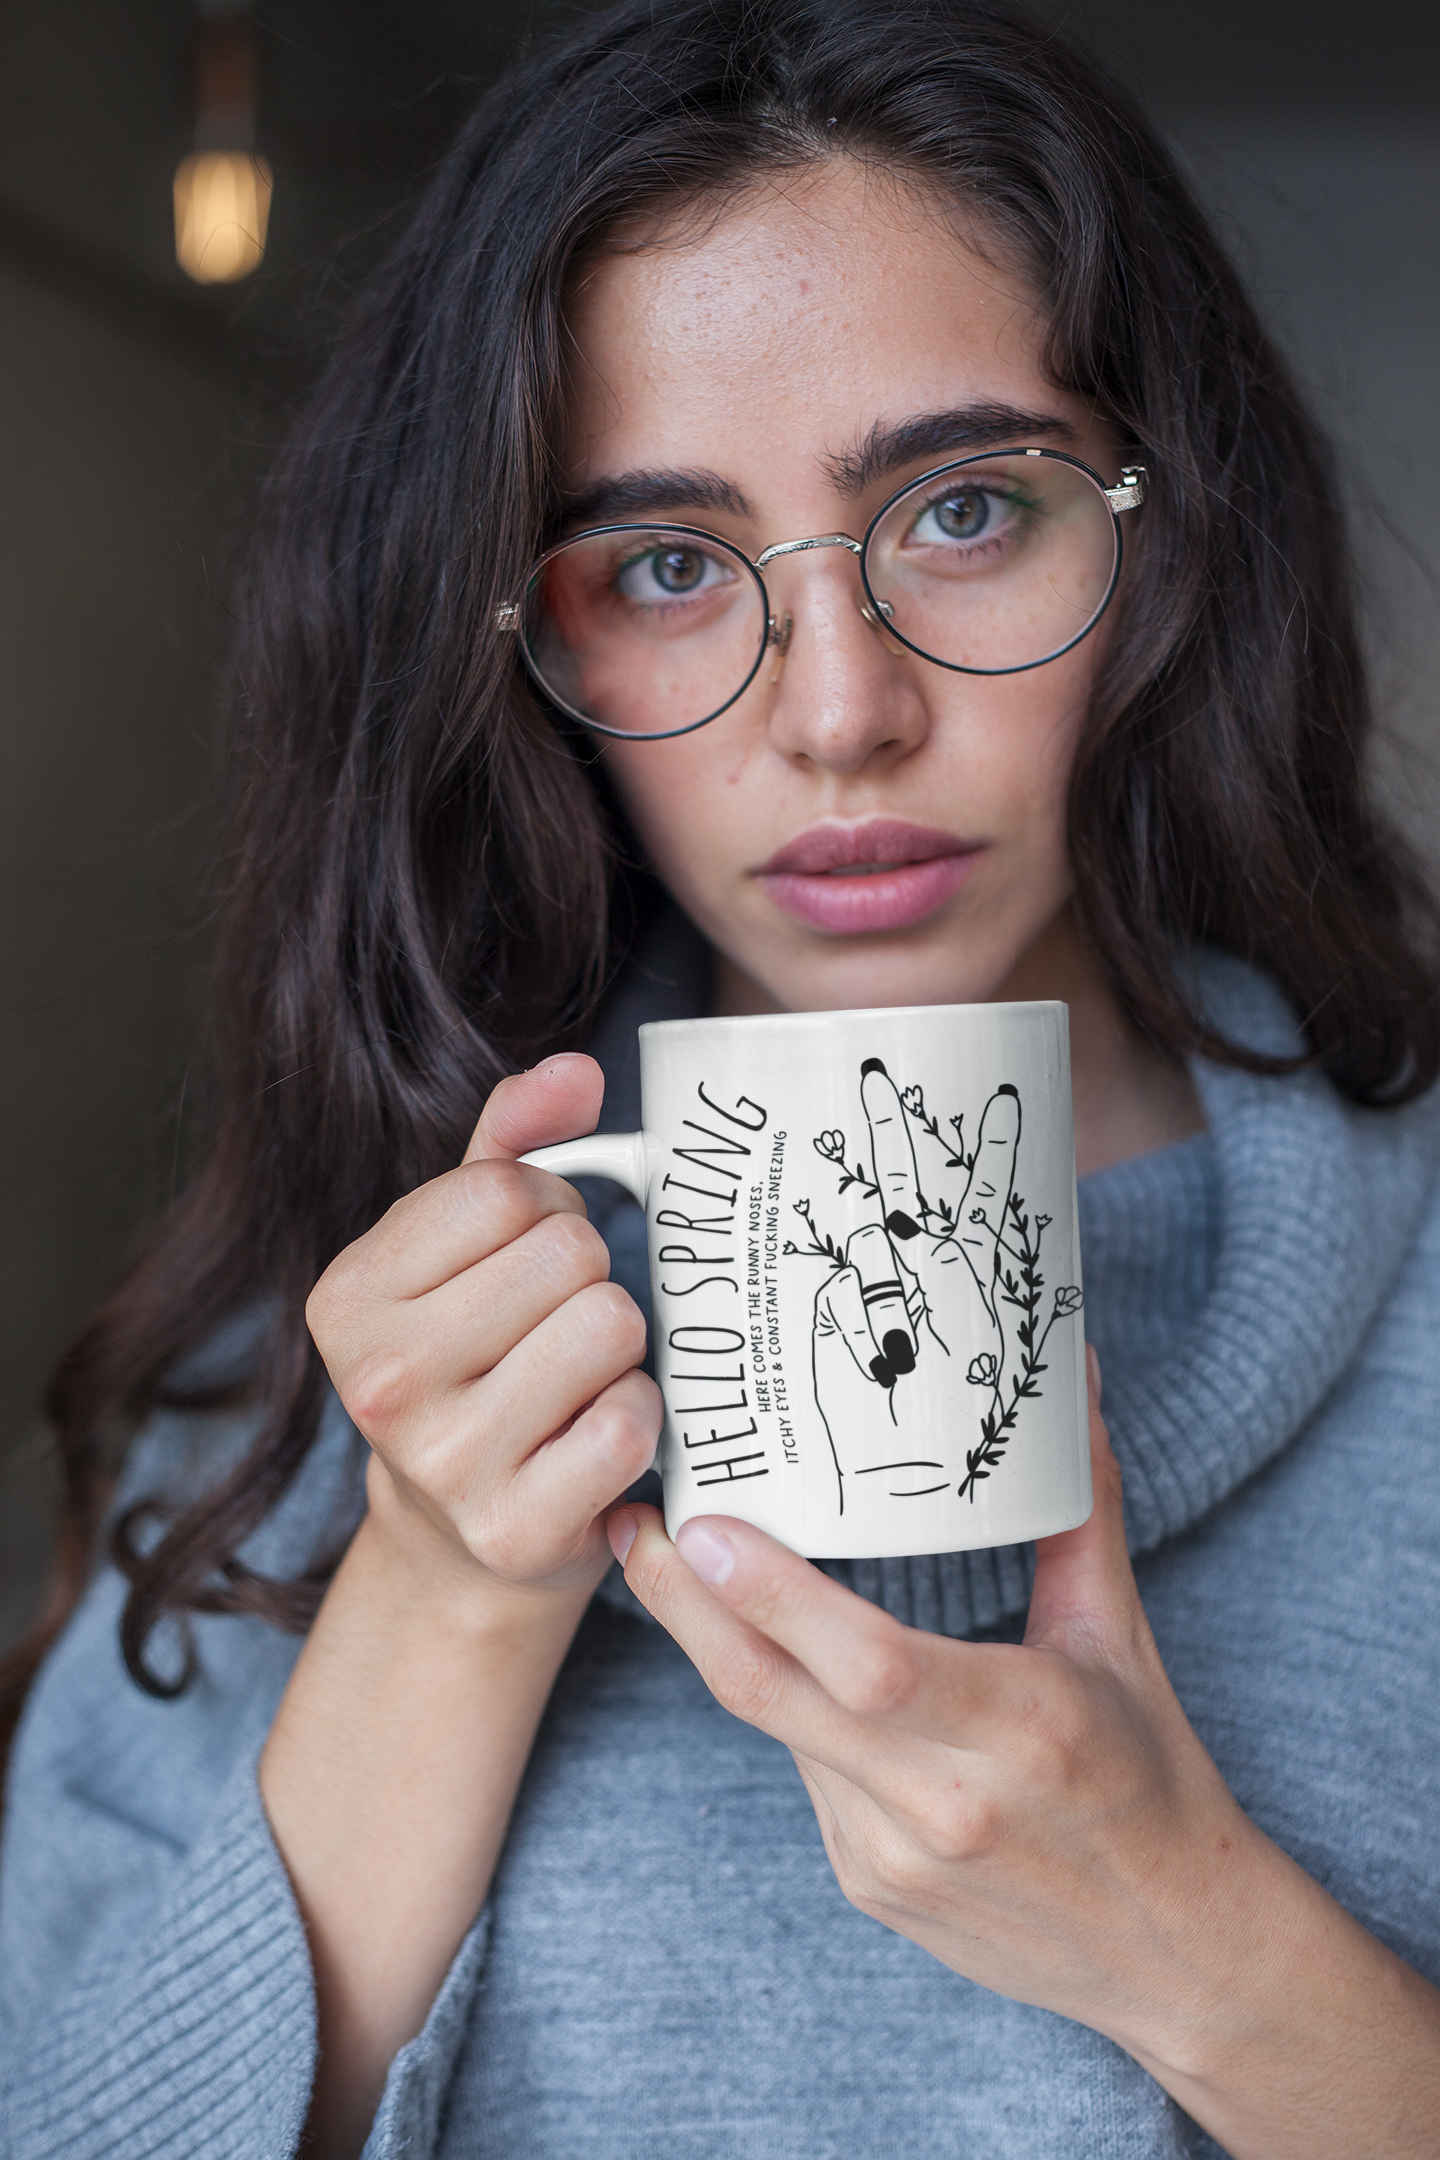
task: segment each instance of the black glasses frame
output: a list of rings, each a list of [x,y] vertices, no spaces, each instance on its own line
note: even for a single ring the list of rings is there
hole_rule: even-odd
[[[916,656],[948,671],[991,677],[1027,672],[1062,657],[1092,633],[1107,610],[1119,582],[1123,560],[1122,512],[1141,506],[1146,496],[1147,470],[1143,464],[1124,464],[1120,484],[1112,488],[1091,465],[1068,453],[1022,445],[980,452],[936,466],[893,491],[868,523],[861,541],[840,532],[773,544],[752,561],[737,545],[706,529],[667,521],[622,521],[587,527],[550,547],[533,564],[524,581],[521,601],[504,604],[497,612],[496,627],[517,632],[520,654],[528,672],[551,705],[591,730],[616,740],[647,741],[674,739],[708,725],[740,699],[751,686],[771,646],[783,653],[789,644],[791,617],[777,625],[763,575],[763,566],[780,555],[842,545],[856,556],[865,603],[860,613]],[[869,547],[878,527],[898,502],[913,491],[973,465],[1021,456],[1064,463],[1088,477],[1109,509],[1114,535],[1114,564],[1104,596],[1087,624],[1062,646],[1036,660],[1004,668],[978,668],[945,661],[912,642],[892,625],[890,605],[874,593],[868,574]],[[609,727],[570,705],[548,683],[530,651],[524,623],[525,601],[549,562],[578,542],[611,534],[659,532],[690,537],[722,550],[748,573],[758,592],[765,626],[752,666],[731,696],[701,719],[673,729],[642,733]]]

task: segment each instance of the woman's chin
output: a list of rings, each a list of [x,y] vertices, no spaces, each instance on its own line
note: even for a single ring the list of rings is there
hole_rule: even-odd
[[[950,936],[841,938],[833,936],[805,939],[801,950],[777,939],[735,957],[731,967],[759,995],[745,1001],[748,1010],[827,1011],[994,1002],[1014,967],[1014,953],[981,954],[965,950],[952,929]]]

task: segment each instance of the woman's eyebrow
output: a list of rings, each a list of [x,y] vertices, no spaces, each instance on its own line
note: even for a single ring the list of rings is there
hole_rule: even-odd
[[[1058,414],[1029,412],[999,403],[979,402],[897,421],[874,423],[857,449],[831,455],[823,461],[828,478],[841,494],[860,495],[876,480],[920,458],[953,456],[1037,437],[1074,442],[1077,431]],[[565,525],[586,525],[687,512],[724,510],[739,518],[753,518],[753,510],[742,490],[710,469],[638,469],[600,478],[564,499],[561,508]]]
[[[1058,414],[1029,412],[1000,403],[979,402],[893,422],[876,421],[855,451],[835,453],[825,459],[826,474],[840,493],[856,497],[878,480],[921,458],[961,457],[975,450],[1020,444],[1035,436],[1073,443],[1077,431]]]
[[[744,519],[753,515],[748,499],[734,484],[705,469],[655,469],[633,471],[603,477],[563,500],[561,509],[566,523],[594,524],[685,510],[700,511],[724,510]]]

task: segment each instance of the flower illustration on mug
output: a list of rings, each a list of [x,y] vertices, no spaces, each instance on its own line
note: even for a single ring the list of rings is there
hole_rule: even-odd
[[[919,1084],[912,1084],[901,1091],[900,1099],[906,1111],[914,1117],[924,1118],[924,1101],[922,1089]]]
[[[849,1165],[847,1161],[847,1139],[842,1129],[824,1130],[814,1138],[813,1145],[822,1158],[836,1166],[842,1173],[839,1190],[842,1194],[853,1185],[859,1185],[868,1197],[878,1197],[878,1188],[868,1176],[862,1164]]]
[[[1080,1310],[1083,1302],[1082,1290],[1076,1286],[1059,1286],[1055,1293],[1055,1317],[1060,1318],[1068,1317]]]
[[[973,1386],[992,1388],[996,1385],[999,1377],[999,1365],[997,1357],[991,1352],[982,1352],[973,1357],[967,1369],[966,1378],[968,1383]]]

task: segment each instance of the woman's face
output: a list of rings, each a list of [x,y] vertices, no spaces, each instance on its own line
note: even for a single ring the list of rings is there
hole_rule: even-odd
[[[865,621],[855,556],[833,548],[777,558],[764,571],[774,616],[794,618],[785,656],[768,653],[750,690],[709,725],[673,740],[604,743],[607,768],[660,877],[722,957],[722,992],[734,1007],[809,1009],[990,1000],[1070,898],[1064,830],[1068,773],[1109,618],[1067,655],[1024,673],[990,678],[949,672],[909,653]],[[706,230],[598,260],[575,294],[569,316],[576,357],[565,485],[578,498],[623,481],[624,516],[704,525],[754,557],[775,541],[842,531],[860,537],[877,508],[908,479],[990,443],[1060,448],[1118,480],[1117,445],[1039,371],[1039,306],[1021,277],[972,253],[934,202],[839,162],[815,175],[758,189]],[[976,408],[1013,413],[976,438]],[[638,501],[633,475],[655,478]]]

